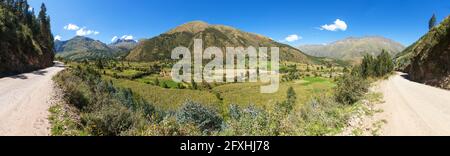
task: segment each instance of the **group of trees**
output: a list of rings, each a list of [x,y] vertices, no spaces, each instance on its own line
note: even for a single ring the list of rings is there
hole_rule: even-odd
[[[31,29],[32,36],[34,36],[37,41],[40,42],[41,48],[45,51],[52,51],[53,53],[54,41],[53,36],[51,32],[50,18],[47,14],[47,10],[45,4],[42,4],[40,11],[37,17],[36,16],[33,8],[28,4],[27,0],[0,0],[0,7],[4,8],[0,14],[6,20],[2,20],[1,25],[0,23],[2,36],[14,35],[14,33],[24,25]],[[13,12],[11,14],[7,12]]]
[[[390,74],[394,71],[394,64],[392,56],[388,52],[383,50],[381,54],[376,57],[369,55],[365,55],[361,65],[354,67],[351,72],[346,72],[343,76],[339,78],[337,82],[337,86],[335,89],[335,100],[340,103],[345,104],[353,104],[360,100],[368,90],[370,81],[368,81],[368,78],[372,78],[383,77]]]
[[[33,8],[29,6],[28,2],[25,0],[0,0],[0,72],[4,72],[19,73],[47,67],[53,65],[54,55],[54,41],[50,26],[50,18],[45,11],[47,11],[46,7],[43,3],[40,10],[37,16],[36,16]]]
[[[298,70],[296,65],[288,65],[287,67],[280,69],[281,74],[282,73],[286,73],[283,77],[283,81],[291,81],[296,80],[301,78],[302,76],[301,72]]]
[[[374,57],[371,55],[365,55],[361,65],[360,68],[361,75],[365,78],[370,77],[382,77],[390,73],[394,70],[394,64],[392,56],[386,51],[384,49],[381,54],[376,57]]]

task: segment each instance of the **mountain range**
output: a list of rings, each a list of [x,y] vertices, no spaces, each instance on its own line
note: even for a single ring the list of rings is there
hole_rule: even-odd
[[[450,16],[448,16],[442,23],[434,27],[425,35],[412,45],[407,48],[396,56],[396,63],[397,69],[408,73],[411,80],[447,89],[450,89]]]
[[[96,40],[86,37],[81,36],[77,36],[67,41],[55,41],[55,48],[56,56],[64,58],[70,60],[82,60],[87,59],[89,60],[102,58],[103,59],[112,59],[126,56],[130,50],[134,48],[138,43],[134,40],[130,40],[120,39],[108,45],[98,40]]]
[[[382,37],[376,36],[369,36],[367,37],[351,37],[328,44],[304,45],[297,47],[301,50],[307,54],[314,56],[323,57],[327,57],[345,60],[354,61],[360,61],[365,54],[370,54],[376,56],[380,54],[383,49],[387,51],[392,55],[395,55],[405,49],[403,45],[390,39]]]

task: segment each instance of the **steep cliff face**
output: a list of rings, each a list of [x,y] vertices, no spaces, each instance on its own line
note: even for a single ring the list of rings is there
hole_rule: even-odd
[[[406,72],[409,73],[411,80],[447,89],[450,89],[450,15],[439,25],[433,28],[424,36],[418,41],[403,52],[397,56],[397,68]]]
[[[15,4],[6,4],[6,2],[0,2],[0,76],[3,75],[15,73],[20,73],[48,67],[53,65],[54,56],[53,47],[53,37],[50,31],[49,17],[45,13],[45,5],[42,6],[38,17],[35,16],[33,11],[30,11],[27,3]]]

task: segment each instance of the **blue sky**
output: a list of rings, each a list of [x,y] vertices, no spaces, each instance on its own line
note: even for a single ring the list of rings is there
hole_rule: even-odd
[[[436,13],[439,22],[450,15],[450,0],[445,0],[303,0],[28,0],[37,11],[42,1],[47,5],[48,13],[51,17],[53,34],[60,36],[64,41],[73,37],[78,33],[109,43],[114,36],[121,37],[128,34],[128,38],[141,39],[154,37],[184,23],[195,20],[201,20],[213,24],[220,24],[232,26],[244,31],[256,33],[293,45],[329,43],[347,37],[376,36],[383,36],[397,41],[405,45],[412,44],[428,31],[428,21],[432,14]],[[75,24],[79,29],[71,30],[64,29],[69,24]]]

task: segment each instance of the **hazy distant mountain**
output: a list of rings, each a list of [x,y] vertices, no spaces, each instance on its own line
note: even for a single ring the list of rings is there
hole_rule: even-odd
[[[430,30],[430,31],[419,40],[404,51],[402,53],[398,54],[396,58],[397,68],[405,72],[409,73],[409,76],[412,80],[431,85],[437,86],[443,88],[450,89],[450,15],[439,25]]]
[[[118,55],[121,56],[125,57],[129,52],[137,46],[138,42],[134,40],[120,39],[119,39],[114,42],[108,45],[110,48],[116,51],[117,51]]]
[[[68,41],[55,40],[54,43],[54,47],[55,53],[58,53],[63,51],[62,46]]]
[[[372,36],[374,37],[368,37],[356,38],[352,37],[337,41],[330,44],[316,45],[303,45],[298,48],[303,51],[307,54],[314,56],[323,57],[329,57],[338,59],[349,60],[359,60],[366,54],[379,55],[383,49],[386,50],[393,55],[395,55],[400,52],[405,48],[402,44],[386,38]]]
[[[87,37],[79,36],[77,36],[67,41],[57,41],[55,44],[55,50],[57,54],[58,57],[62,57],[66,59],[73,60],[82,60],[87,59],[89,60],[101,58],[114,58],[121,54],[120,53],[120,52],[97,40],[92,39]]]
[[[141,41],[136,48],[132,50],[126,58],[127,60],[138,61],[145,61],[166,60],[170,59],[171,53],[173,49],[179,46],[184,46],[193,49],[193,43],[194,39],[203,39],[203,47],[209,47],[213,46],[222,48],[227,47],[240,47],[238,46],[246,47],[250,46],[259,47],[280,47],[280,56],[282,60],[305,63],[312,63],[317,60],[317,58],[309,56],[297,49],[288,45],[279,43],[261,35],[244,32],[228,26],[220,25],[212,25],[199,21],[193,21],[195,22],[190,22],[177,27],[165,33],[151,39]]]

